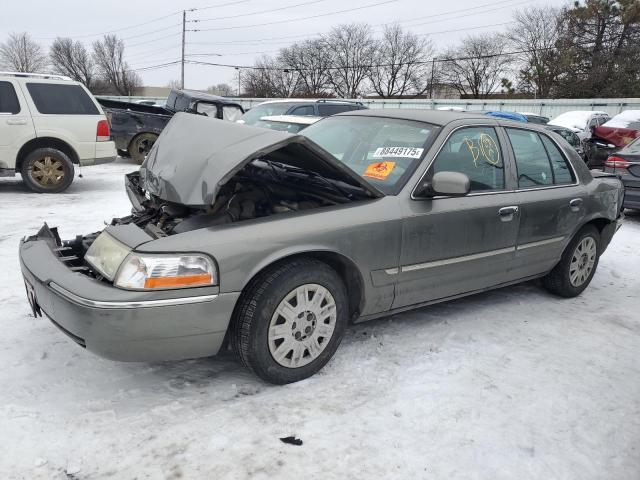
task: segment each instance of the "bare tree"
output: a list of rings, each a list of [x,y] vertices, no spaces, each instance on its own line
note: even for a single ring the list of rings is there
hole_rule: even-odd
[[[209,93],[214,95],[225,96],[231,96],[234,94],[234,90],[229,84],[225,83],[221,83],[219,84],[210,86],[205,90]]]
[[[71,38],[65,38],[57,37],[51,45],[49,55],[53,71],[70,77],[77,81],[81,82],[88,88],[93,91],[95,75],[95,64],[90,54],[82,43],[78,41],[74,42]]]
[[[274,58],[266,56],[261,56],[255,63],[254,68],[242,72],[242,83],[245,91],[248,95],[258,97],[282,97],[284,98],[293,96],[298,90],[300,79],[298,72],[284,64],[280,58]]]
[[[46,55],[43,49],[39,44],[32,40],[28,33],[24,32],[20,33],[11,33],[7,41],[0,44],[0,68],[18,72],[41,72],[46,68],[48,63]]]
[[[433,55],[433,47],[430,41],[419,37],[410,31],[405,31],[397,24],[385,27],[382,38],[376,42],[374,62],[377,66],[369,71],[369,78],[373,89],[380,97],[390,97],[398,95],[405,95],[411,92],[415,94],[422,94],[428,87],[429,72],[430,68],[427,59]]]
[[[279,55],[280,61],[290,69],[298,73],[300,82],[299,86],[300,92],[303,96],[312,97],[320,97],[328,95],[326,90],[329,84],[329,69],[331,61],[331,57],[324,43],[321,39],[314,39],[298,43],[281,50]]]
[[[462,95],[469,95],[475,98],[485,98],[492,92],[501,85],[501,81],[505,76],[511,60],[505,53],[505,43],[500,34],[483,34],[475,36],[469,36],[464,39],[459,47],[447,51],[440,62],[440,77],[443,82],[447,83]]]
[[[181,89],[182,85],[180,80],[178,79],[173,79],[169,81],[166,86],[169,88],[174,89]]]
[[[103,40],[98,40],[93,43],[94,60],[97,66],[102,79],[110,85],[114,91],[121,95],[132,95],[135,88],[141,85],[141,78],[134,71],[130,69],[127,63],[124,59],[124,42],[115,35],[105,35]]]
[[[325,48],[330,54],[330,61],[331,67],[327,71],[329,75],[329,81],[338,96],[348,98],[355,98],[361,93],[363,85],[369,75],[374,59],[376,44],[371,34],[371,27],[366,24],[357,24],[353,23],[335,27],[323,39]]]
[[[556,48],[562,30],[561,17],[561,10],[554,7],[547,6],[543,7],[530,7],[519,10],[514,14],[514,24],[507,34],[512,50],[522,52],[515,58],[519,65],[518,77],[520,89],[533,92],[539,97],[550,97],[554,86],[558,78],[562,73],[562,63],[560,59],[561,54]]]

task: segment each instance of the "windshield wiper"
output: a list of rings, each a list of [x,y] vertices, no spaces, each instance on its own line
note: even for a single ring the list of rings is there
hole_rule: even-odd
[[[332,189],[340,194],[349,200],[354,200],[354,195],[350,193],[327,178],[320,174],[314,171],[307,169],[301,167],[293,166],[270,160],[261,159],[271,166],[272,170],[274,164],[286,171],[301,172],[305,173],[311,177],[316,178],[322,180],[325,184],[329,185]]]

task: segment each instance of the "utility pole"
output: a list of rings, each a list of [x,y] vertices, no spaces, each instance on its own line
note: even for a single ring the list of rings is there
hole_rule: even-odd
[[[238,83],[237,96],[240,97],[241,87],[241,71],[240,67],[235,67],[235,68],[238,72]]]
[[[184,89],[185,85],[184,79],[185,57],[185,44],[186,22],[186,10],[183,10],[182,29],[182,44],[181,67],[181,89]]]
[[[435,67],[435,63],[437,59],[436,57],[433,57],[432,62],[431,80],[430,83],[430,92],[429,97],[432,101],[433,98],[434,90],[434,81]]]

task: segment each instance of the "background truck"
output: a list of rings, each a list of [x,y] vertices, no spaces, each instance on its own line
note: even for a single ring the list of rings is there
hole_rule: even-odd
[[[112,137],[121,156],[129,156],[141,164],[163,129],[176,112],[184,112],[208,116],[224,120],[235,121],[244,113],[242,106],[226,98],[195,91],[174,89],[170,92],[165,106],[146,105],[138,103],[131,103],[105,99],[97,99],[104,108],[110,123]]]

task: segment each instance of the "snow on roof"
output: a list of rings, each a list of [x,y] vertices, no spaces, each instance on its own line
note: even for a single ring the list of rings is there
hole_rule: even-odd
[[[260,118],[261,121],[265,121],[287,123],[307,125],[311,125],[321,119],[321,117],[311,116],[289,115],[274,115],[270,116],[264,116]]]
[[[640,110],[626,110],[616,115],[610,120],[603,124],[604,127],[619,128],[629,128],[634,129],[638,128],[637,124],[640,123]]]
[[[549,122],[549,124],[554,125],[563,126],[569,128],[575,128],[586,129],[588,122],[594,115],[599,114],[607,115],[607,113],[603,111],[570,111],[559,115]]]

